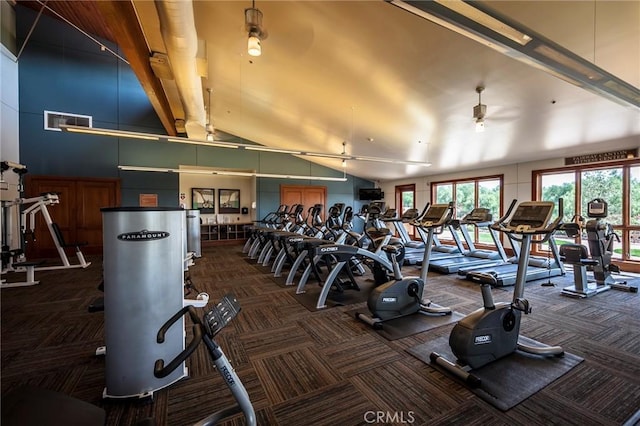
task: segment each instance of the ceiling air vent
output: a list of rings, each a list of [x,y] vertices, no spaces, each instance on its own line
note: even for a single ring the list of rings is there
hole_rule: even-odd
[[[46,130],[61,131],[60,125],[71,125],[92,128],[92,116],[81,115],[69,113],[50,111],[44,111],[44,127]]]

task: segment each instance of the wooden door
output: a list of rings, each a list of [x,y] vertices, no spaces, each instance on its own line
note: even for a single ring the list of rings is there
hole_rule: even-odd
[[[53,222],[57,223],[61,230],[66,243],[79,242],[88,243],[81,247],[83,254],[102,254],[102,217],[100,208],[118,206],[120,202],[120,184],[118,179],[100,179],[61,177],[37,176],[27,176],[25,183],[25,193],[27,198],[36,197],[43,193],[55,193],[59,195],[60,203],[46,206]],[[27,240],[27,259],[56,257],[57,253],[53,239],[41,214],[37,214],[34,234],[35,240]],[[73,251],[69,249],[68,254],[72,260]]]
[[[87,241],[87,252],[102,253],[102,216],[100,209],[104,207],[114,207],[120,205],[119,190],[119,181],[92,180],[90,181],[78,181],[76,188],[77,193],[76,200],[76,225],[75,230],[77,241]]]
[[[322,204],[323,207],[322,217],[324,221],[324,213],[327,207],[326,205],[327,193],[326,187],[322,186],[283,185],[280,186],[281,198],[280,203],[289,206],[296,204],[301,204],[305,207],[305,211],[315,204]]]

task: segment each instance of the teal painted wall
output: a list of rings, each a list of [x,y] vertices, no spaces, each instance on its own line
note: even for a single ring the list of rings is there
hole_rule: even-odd
[[[20,158],[33,175],[121,178],[122,205],[137,205],[139,193],[156,193],[161,206],[176,206],[179,193],[179,174],[121,172],[116,166],[123,165],[176,168],[180,165],[189,165],[257,170],[262,173],[283,173],[282,164],[286,161],[288,173],[298,175],[342,176],[341,172],[284,154],[244,151],[210,147],[89,135],[83,135],[44,130],[44,110],[89,115],[93,117],[93,126],[97,127],[165,134],[164,129],[135,75],[128,65],[111,54],[100,50],[98,45],[66,24],[43,15],[34,30],[20,58],[19,66],[20,128]],[[357,209],[362,205],[356,200],[358,187],[373,187],[372,182],[348,175],[348,182],[331,182],[307,180],[290,180],[259,178],[257,182],[258,218],[279,207],[280,184],[319,185],[327,187],[329,205],[340,201]],[[22,45],[36,17],[34,11],[18,5],[16,9],[16,27],[18,44]],[[99,41],[118,53],[118,47],[104,40]],[[236,138],[240,142],[251,142]]]

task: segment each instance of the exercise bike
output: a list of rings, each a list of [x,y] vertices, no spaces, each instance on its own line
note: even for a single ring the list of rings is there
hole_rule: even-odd
[[[217,370],[232,393],[237,403],[230,407],[222,409],[199,421],[195,426],[211,426],[228,417],[243,412],[247,426],[256,426],[256,416],[247,392],[222,350],[213,339],[240,311],[240,305],[233,295],[225,295],[218,304],[200,318],[193,306],[186,306],[170,318],[158,331],[156,340],[160,344],[164,342],[165,335],[172,325],[188,313],[193,323],[193,338],[184,350],[166,365],[163,360],[156,360],[154,367],[154,375],[160,378],[168,375],[182,364],[197,348],[203,339]],[[57,392],[26,386],[12,391],[2,399],[2,424],[8,426],[34,426],[38,425],[63,426],[73,425],[94,426],[105,426],[107,415],[105,409]],[[136,426],[156,426],[154,418],[146,418],[136,423]]]
[[[240,311],[240,306],[236,298],[232,295],[225,295],[218,304],[200,318],[193,306],[186,306],[171,317],[159,330],[157,336],[157,342],[160,344],[164,342],[165,335],[171,326],[188,313],[193,323],[193,337],[184,350],[178,354],[175,358],[166,364],[162,359],[156,360],[154,367],[154,375],[159,378],[164,378],[181,365],[195,351],[202,341],[204,341],[211,359],[236,401],[235,405],[216,412],[195,424],[199,426],[207,426],[214,425],[221,420],[228,417],[242,412],[247,425],[256,426],[256,415],[246,390],[240,379],[222,350],[213,339]],[[147,419],[144,426],[151,426],[155,424],[151,419]]]
[[[383,322],[419,313],[439,316],[452,314],[452,310],[448,307],[433,306],[431,300],[423,302],[422,298],[424,289],[435,230],[444,226],[450,219],[453,213],[452,204],[435,204],[430,206],[420,219],[419,226],[428,231],[428,236],[423,257],[421,277],[411,277],[403,278],[400,267],[402,261],[399,255],[402,245],[388,244],[381,248],[391,260],[393,269],[393,279],[373,289],[369,296],[367,304],[372,316],[356,312],[355,317],[377,329],[383,329]]]
[[[545,201],[520,202],[509,222],[506,217],[491,225],[492,229],[509,234],[509,237],[521,243],[521,251],[512,301],[508,303],[494,303],[490,287],[498,284],[495,276],[490,273],[476,272],[475,281],[480,282],[484,306],[461,319],[452,329],[449,339],[449,344],[453,353],[457,359],[455,363],[448,360],[436,352],[430,354],[431,362],[440,366],[453,375],[463,380],[472,387],[479,387],[482,380],[469,372],[506,356],[518,350],[542,356],[553,356],[560,357],[565,354],[561,346],[529,346],[518,342],[521,319],[522,314],[529,314],[531,310],[530,304],[524,297],[524,287],[532,239],[535,235],[543,238],[535,243],[546,243],[559,227],[563,213],[562,198],[558,203],[559,210],[558,217],[551,223],[550,219],[554,208],[554,203]]]

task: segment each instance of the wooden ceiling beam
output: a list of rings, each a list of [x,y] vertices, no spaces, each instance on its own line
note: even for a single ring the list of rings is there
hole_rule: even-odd
[[[149,51],[132,2],[128,1],[95,1],[106,24],[112,32],[116,42],[139,80],[168,135],[173,136],[177,135],[174,117],[167,98],[160,81],[154,74],[149,61]]]

